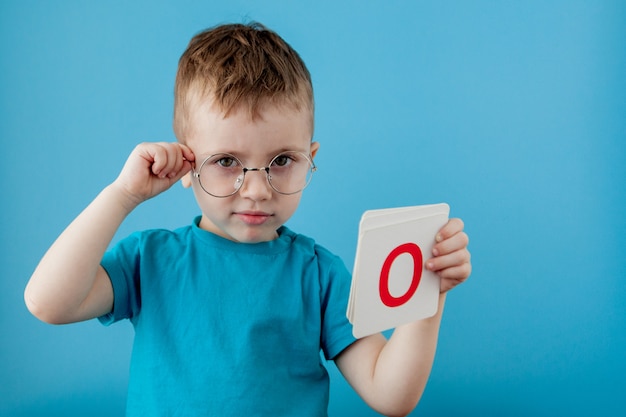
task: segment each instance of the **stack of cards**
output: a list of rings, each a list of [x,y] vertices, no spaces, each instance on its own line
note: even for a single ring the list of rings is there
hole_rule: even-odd
[[[361,219],[347,315],[353,326],[353,335],[358,338],[393,328],[397,326],[434,315],[437,311],[440,287],[439,277],[434,273],[424,269],[424,262],[430,258],[436,235],[440,228],[447,223],[449,214],[449,205],[440,204],[368,211],[364,213]]]

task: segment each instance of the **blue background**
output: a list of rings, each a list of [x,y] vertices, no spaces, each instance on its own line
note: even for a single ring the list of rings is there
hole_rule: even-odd
[[[316,160],[319,170],[290,226],[317,239],[352,265],[359,217],[365,209],[445,202],[466,222],[475,269],[471,279],[448,296],[437,356],[429,385],[414,415],[445,416],[626,416],[626,261],[626,223],[624,215],[626,164],[626,3],[619,1],[168,1],[4,1],[0,7],[1,246],[0,257],[0,416],[115,416],[123,413],[132,335],[130,323],[104,328],[94,321],[61,327],[42,324],[26,312],[21,291],[41,256],[59,233],[117,173],[131,150],[139,141],[174,140],[171,126],[173,81],[177,62],[190,37],[201,29],[221,22],[259,20],[279,32],[301,53],[313,75],[317,109],[316,139],[323,144]],[[179,186],[144,204],[130,216],[115,239],[139,228],[184,226],[198,213],[191,192]],[[332,366],[331,416],[373,416]]]

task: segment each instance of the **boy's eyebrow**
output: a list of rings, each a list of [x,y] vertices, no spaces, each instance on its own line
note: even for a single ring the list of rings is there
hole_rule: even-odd
[[[204,152],[198,155],[198,159],[203,159],[208,157],[212,155],[221,154],[229,154],[235,156],[243,162],[245,162],[245,160],[250,158],[250,155],[247,155],[247,152],[239,152],[226,149],[211,150],[213,151]],[[300,149],[300,147],[283,147],[270,152],[269,150],[264,156],[268,162],[273,158],[278,155],[284,152],[294,151],[309,155],[311,149]]]

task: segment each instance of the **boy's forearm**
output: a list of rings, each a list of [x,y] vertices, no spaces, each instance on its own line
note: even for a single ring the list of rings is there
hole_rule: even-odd
[[[440,295],[438,312],[432,317],[397,327],[388,341],[381,334],[369,336],[356,342],[337,358],[336,362],[343,374],[363,399],[375,410],[384,415],[393,416],[403,416],[409,414],[415,407],[420,399],[428,380],[434,359],[437,344],[438,334],[446,295]]]
[[[96,278],[102,257],[118,228],[127,215],[131,212],[135,205],[122,191],[113,184],[105,188],[79,216],[61,234],[43,257],[32,276],[25,290],[25,300],[31,312],[44,321],[58,323],[81,320],[79,310],[94,288]],[[90,301],[102,302],[102,294],[92,294]]]
[[[397,327],[388,341],[380,334],[375,334],[356,341],[335,358],[335,362],[344,376],[361,397],[375,410],[384,415],[401,416],[408,414],[414,409],[422,394],[428,380],[434,359],[445,299],[445,294],[440,294],[438,312],[432,317]]]
[[[408,413],[415,407],[423,392],[431,372],[436,350],[440,325],[446,296],[441,293],[437,313],[432,317],[401,326],[395,329],[392,335],[381,351],[377,361],[374,373],[374,384],[381,390],[385,391],[384,397],[388,403],[405,404]]]

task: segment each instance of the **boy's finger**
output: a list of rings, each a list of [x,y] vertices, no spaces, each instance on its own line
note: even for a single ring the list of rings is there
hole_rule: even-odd
[[[150,167],[153,174],[159,176],[167,164],[167,153],[163,147],[158,144],[142,144],[143,149],[141,150],[143,157],[151,163]]]
[[[183,144],[179,144],[181,151],[182,149],[182,154],[185,160],[192,162],[195,161],[195,155],[191,149],[187,146]]]
[[[437,272],[442,280],[442,285],[446,281],[456,281],[456,285],[466,281],[471,274],[472,268],[470,263],[466,263],[453,267],[447,268]]]
[[[164,145],[168,152],[168,163],[166,169],[164,170],[167,174],[168,178],[182,177],[191,167],[191,162],[195,160],[195,156],[191,150],[191,149],[184,145],[179,143],[168,143]],[[188,168],[186,164],[189,164]]]
[[[172,178],[176,177],[182,168],[185,160],[182,153],[182,149],[178,146],[174,144],[170,144],[168,147],[169,154],[168,159],[168,165],[166,171],[168,178]]]
[[[427,269],[434,271],[440,271],[445,269],[454,267],[459,266],[465,264],[469,264],[471,259],[471,254],[466,250],[458,250],[444,255],[429,259],[426,264]]]
[[[185,174],[190,171],[192,167],[191,162],[184,158],[183,158],[181,154],[174,171],[171,172],[167,177],[173,180],[177,181],[181,179]]]
[[[433,247],[432,252],[433,256],[439,256],[447,254],[463,249],[467,247],[469,243],[469,238],[467,234],[463,232],[458,232],[450,237],[437,243]]]
[[[456,234],[460,232],[464,229],[464,225],[463,221],[459,218],[452,218],[441,228],[437,234],[436,239],[437,243],[447,239]]]
[[[161,178],[172,178],[176,176],[183,166],[184,160],[182,150],[177,143],[160,142],[154,145],[159,149],[159,165],[155,164],[155,173],[157,175]]]
[[[437,272],[441,279],[440,290],[441,292],[445,292],[466,281],[470,275],[472,270],[471,264],[467,263],[456,267],[450,268]]]

